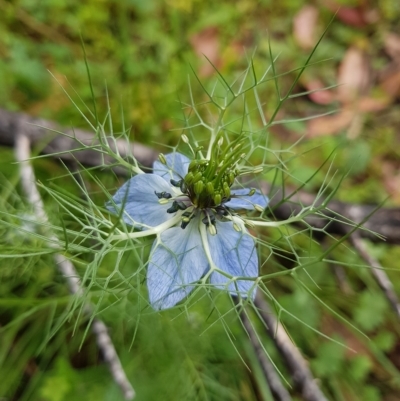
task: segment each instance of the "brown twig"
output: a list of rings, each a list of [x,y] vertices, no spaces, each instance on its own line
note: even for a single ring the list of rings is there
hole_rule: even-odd
[[[249,337],[249,339],[256,356],[265,378],[274,397],[278,401],[291,401],[292,399],[287,389],[283,386],[274,366],[273,365],[266,355],[261,343],[249,318],[245,309],[241,309],[239,315],[241,322]],[[236,297],[231,297],[237,306],[238,305]]]
[[[0,145],[14,146],[15,140],[15,132],[20,132],[27,136],[33,146],[41,146],[41,152],[66,161],[77,161],[84,165],[97,167],[107,165],[112,165],[115,161],[110,157],[92,149],[78,150],[83,147],[80,143],[92,146],[97,145],[94,134],[81,130],[70,130],[62,128],[50,121],[31,117],[25,114],[12,112],[0,109]],[[328,233],[337,234],[342,234],[344,223],[338,219],[334,220],[339,214],[350,222],[359,223],[374,210],[376,206],[350,204],[334,200],[329,203],[329,211],[324,211],[326,217],[311,218],[308,222],[311,226],[321,229]],[[366,230],[359,231],[361,236],[369,238],[374,241],[381,240],[369,231],[375,232],[385,237],[387,243],[400,244],[400,207],[393,208],[381,208],[373,213],[363,225]],[[315,205],[315,195],[300,191],[287,202],[279,204],[284,195],[280,190],[271,189],[268,183],[261,182],[262,190],[272,198],[270,204],[274,209],[274,214],[279,219],[286,219],[300,211],[303,206]],[[158,152],[143,145],[135,143],[130,143],[122,139],[110,140],[109,144],[112,149],[117,149],[122,158],[132,155],[144,166],[151,168],[153,161],[158,157]],[[118,174],[128,174],[126,170],[119,168],[114,171]],[[69,136],[62,135],[56,132],[62,132]]]
[[[16,138],[15,131],[23,134],[28,138],[32,146],[39,146],[42,154],[49,155],[67,162],[76,161],[84,165],[97,167],[106,165],[110,165],[116,161],[102,152],[94,150],[95,145],[100,151],[100,145],[94,134],[80,129],[69,129],[63,128],[51,121],[39,118],[35,118],[23,113],[10,112],[0,108],[0,145],[14,146]],[[158,156],[158,152],[140,144],[134,143],[130,143],[122,139],[113,139],[109,138],[108,142],[111,149],[120,153],[121,157],[125,158],[132,155],[144,166],[151,167],[153,162]],[[127,174],[127,170],[119,169],[117,174]],[[90,148],[81,150],[85,146]]]
[[[371,273],[377,282],[382,291],[396,313],[400,319],[400,302],[397,295],[393,289],[393,285],[383,268],[379,261],[374,258],[368,251],[362,239],[358,233],[353,233],[350,237],[350,241],[360,256],[371,268]]]
[[[312,374],[307,365],[306,361],[301,354],[298,349],[292,342],[283,327],[275,316],[269,305],[260,292],[258,292],[255,299],[255,306],[259,309],[259,313],[267,328],[267,333],[274,342],[277,348],[281,354],[288,368],[291,372],[293,380],[296,385],[301,391],[302,395],[306,401],[327,401],[327,399],[318,386]]]
[[[15,140],[15,149],[16,157],[20,164],[21,182],[23,190],[34,211],[36,219],[42,223],[48,223],[49,220],[45,211],[42,199],[35,183],[35,177],[33,169],[29,162],[30,154],[30,142],[28,137],[22,134],[17,133]],[[126,375],[105,325],[100,319],[96,318],[93,321],[92,329],[96,337],[97,343],[115,381],[121,389],[126,400],[132,400],[135,395],[134,390],[126,376]],[[65,258],[60,253],[55,253],[54,257],[57,267],[67,282],[71,293],[79,297],[83,295],[82,289],[79,277],[75,268],[71,261]],[[54,234],[48,233],[49,245],[54,248],[58,248],[59,240]],[[85,304],[85,313],[90,315],[92,310],[91,305]]]

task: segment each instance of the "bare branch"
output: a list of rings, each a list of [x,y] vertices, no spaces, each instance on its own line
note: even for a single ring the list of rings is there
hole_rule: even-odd
[[[53,122],[47,120],[34,118],[22,113],[15,113],[0,109],[0,145],[14,146],[16,136],[15,132],[23,133],[30,141],[33,146],[40,145],[43,154],[53,155],[67,162],[75,161],[88,166],[101,166],[116,162],[106,155],[89,149],[77,151],[81,147],[80,143],[92,146],[97,144],[94,134],[81,130],[67,130],[58,126]],[[326,217],[312,218],[307,222],[317,228],[323,228],[327,233],[342,234],[344,223],[338,220],[332,220],[338,214],[349,221],[359,223],[375,209],[375,205],[357,205],[332,200],[329,204],[330,211],[325,211]],[[363,225],[367,229],[360,231],[360,236],[369,238],[373,241],[380,240],[369,231],[383,235],[388,243],[400,244],[400,206],[391,208],[381,208],[371,215]],[[281,190],[272,190],[268,182],[261,182],[262,190],[271,197],[270,205],[274,208],[274,215],[280,219],[287,219],[293,214],[297,214],[301,209],[300,205],[307,206],[315,204],[315,195],[300,191],[289,202],[285,202],[276,207],[284,196]],[[123,158],[133,155],[143,166],[151,168],[153,161],[158,157],[158,152],[143,145],[135,143],[130,143],[120,138],[109,142],[112,149],[117,150]],[[126,170],[120,168],[114,170],[119,175],[127,174]],[[64,133],[71,136],[59,135],[53,130]]]
[[[21,182],[23,190],[34,211],[36,218],[42,223],[48,223],[49,221],[45,211],[42,199],[35,183],[35,177],[33,169],[29,162],[30,154],[30,143],[29,139],[26,135],[17,133],[15,139],[15,149],[16,157],[20,164]],[[133,400],[135,393],[126,375],[105,325],[99,318],[93,320],[92,329],[96,337],[98,345],[114,379],[121,389],[126,400]],[[57,267],[67,282],[71,293],[77,296],[82,296],[82,289],[79,277],[73,264],[59,253],[55,253],[54,257]],[[48,234],[49,241],[49,245],[57,250],[59,241],[55,234]],[[85,313],[90,315],[92,310],[91,305],[85,304]]]
[[[238,310],[240,310],[239,316],[243,326],[247,333],[251,344],[267,382],[270,388],[272,393],[277,401],[291,401],[292,399],[287,389],[283,386],[274,366],[273,365],[266,355],[259,338],[247,314],[247,312],[238,302],[236,297],[232,297],[234,303],[238,306]]]
[[[399,318],[400,318],[400,303],[396,293],[393,288],[393,285],[380,263],[369,252],[363,241],[358,234],[359,233],[355,233],[350,236],[350,241],[360,256],[367,264],[371,266],[371,273],[375,279],[389,302]]]
[[[301,354],[296,346],[292,342],[285,330],[275,316],[269,305],[260,292],[258,292],[255,299],[255,304],[259,311],[261,317],[268,328],[267,333],[274,342],[277,348],[281,354],[292,375],[293,380],[296,385],[301,391],[302,395],[306,401],[327,401],[327,399],[318,386],[312,374],[307,365],[306,361]]]
[[[55,157],[67,162],[72,161],[77,161],[84,165],[93,166],[102,166],[116,162],[112,158],[102,153],[90,149],[80,150],[83,145],[93,147],[100,144],[94,134],[80,129],[69,129],[63,128],[51,121],[38,118],[34,118],[26,114],[11,112],[0,109],[0,145],[14,146],[17,136],[17,132],[25,135],[29,140],[32,146],[40,146],[42,154],[55,155]],[[112,150],[118,153],[124,158],[132,155],[144,166],[151,167],[153,162],[158,157],[158,152],[138,143],[130,143],[122,139],[110,140],[109,145]],[[126,171],[118,170],[119,174],[126,174]],[[64,135],[60,134],[61,131]]]

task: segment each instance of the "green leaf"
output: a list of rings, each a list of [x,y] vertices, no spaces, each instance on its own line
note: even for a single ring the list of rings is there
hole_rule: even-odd
[[[377,334],[373,340],[376,345],[381,351],[385,352],[389,352],[393,348],[396,343],[397,339],[395,334],[393,332],[387,331],[382,331]]]
[[[359,298],[359,305],[355,308],[354,313],[354,317],[356,324],[360,326],[361,329],[368,331],[372,330],[376,328],[383,323],[385,317],[385,313],[387,309],[387,303],[379,293],[374,292],[364,291]]]
[[[312,361],[311,365],[317,376],[322,377],[328,377],[335,374],[340,373],[344,365],[345,359],[345,348],[335,343],[327,342],[322,344],[319,348],[317,352],[317,358]]]
[[[357,355],[355,358],[350,361],[350,371],[351,375],[357,382],[364,381],[366,377],[369,373],[373,365],[370,358],[366,355]]]
[[[40,391],[40,393],[44,400],[49,401],[63,401],[72,387],[74,382],[74,378],[76,374],[73,369],[69,364],[68,361],[63,358],[57,359],[55,369],[51,373],[44,381],[44,383]]]

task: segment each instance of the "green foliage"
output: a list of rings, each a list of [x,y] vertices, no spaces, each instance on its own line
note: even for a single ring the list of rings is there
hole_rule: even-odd
[[[308,129],[302,118],[329,111],[296,97],[280,106],[309,53],[298,48],[291,34],[293,16],[306,2],[287,0],[281,2],[241,0],[233,3],[192,0],[163,2],[134,0],[124,2],[47,0],[37,4],[29,0],[1,2],[2,12],[0,59],[0,103],[4,107],[46,117],[68,126],[89,128],[55,80],[68,89],[80,109],[92,108],[92,90],[100,116],[111,115],[115,130],[135,140],[160,147],[177,146],[183,126],[200,142],[210,139],[205,126],[187,128],[198,119],[189,109],[196,108],[205,122],[211,121],[230,92],[217,72],[196,80],[189,65],[198,72],[206,62],[196,55],[195,37],[211,27],[208,46],[217,46],[217,68],[237,91],[254,47],[254,73],[259,78],[270,64],[270,49],[280,56],[274,65],[276,78],[257,86],[257,91],[243,94],[250,118],[242,121],[243,106],[242,97],[226,112],[224,129],[227,135],[238,133],[244,126],[250,131],[265,132],[264,118],[273,116],[282,123],[272,126],[261,147],[255,136],[249,138],[254,164],[265,164],[264,178],[280,187],[285,183],[317,192],[323,187],[327,194],[336,190],[340,200],[378,203],[386,197],[381,178],[381,162],[398,158],[399,146],[395,146],[398,109],[382,117],[370,115],[362,136],[348,140],[344,134],[296,142]],[[191,309],[157,314],[149,310],[143,281],[151,240],[139,244],[123,243],[109,253],[95,247],[96,235],[81,236],[82,223],[95,209],[98,227],[103,227],[105,191],[120,186],[109,172],[79,170],[93,202],[91,210],[82,199],[73,176],[50,160],[35,160],[36,177],[49,189],[42,191],[51,220],[65,246],[63,254],[72,258],[88,289],[87,297],[95,306],[95,313],[106,321],[123,363],[140,399],[193,400],[239,400],[272,399],[229,298],[212,291],[211,298],[219,307],[210,311],[210,293],[200,291],[191,302]],[[339,400],[349,393],[353,400],[374,401],[397,393],[399,376],[391,354],[398,338],[399,325],[391,319],[388,306],[369,274],[341,239],[325,238],[322,248],[306,223],[299,228],[287,227],[261,229],[259,251],[263,259],[262,274],[283,324],[310,363],[325,392]],[[32,220],[32,209],[24,202],[18,189],[18,170],[11,150],[0,149],[1,252],[0,263],[0,397],[22,400],[62,401],[71,399],[116,400],[123,399],[101,360],[86,317],[82,315],[81,303],[69,296],[64,279],[55,268],[53,253]],[[376,65],[385,65],[376,36],[368,27],[355,29],[336,19],[316,52],[317,59],[332,58],[330,62],[310,66],[303,76],[317,76],[330,85],[336,84],[334,67],[349,45],[366,40],[371,42],[370,54]],[[396,268],[400,249],[371,245],[370,249],[387,267]],[[350,293],[342,294],[328,261],[333,255],[344,268]],[[383,0],[378,3],[387,24],[398,21],[395,3]],[[285,378],[290,377],[269,339],[262,335],[264,346]],[[331,18],[331,12],[321,8],[317,29],[321,32]],[[92,88],[88,84],[80,37],[84,43],[92,77]],[[338,190],[339,175],[328,174],[330,168],[349,173],[349,177]],[[343,320],[342,316],[372,337],[369,341]],[[296,95],[305,90],[301,79],[293,89]],[[399,291],[397,272],[390,272]],[[337,157],[324,164],[335,148]],[[215,92],[211,102],[204,89]],[[258,332],[263,334],[263,327],[255,323]],[[109,97],[116,107],[108,108]],[[358,349],[357,355],[345,347]]]
[[[69,365],[69,362],[64,359],[59,358],[56,362],[54,368],[47,376],[43,381],[43,384],[39,392],[41,396],[47,401],[61,401],[65,400],[69,392],[76,386],[78,375],[76,371]]]
[[[341,346],[337,344],[333,343],[322,343],[319,347],[317,351],[317,357],[312,363],[313,367],[317,373],[318,377],[323,377],[327,378],[334,375],[338,375],[344,367],[345,361],[345,349]]]
[[[373,293],[366,291],[359,295],[359,304],[354,310],[354,317],[355,321],[363,330],[368,331],[372,330],[382,325],[385,320],[385,313],[387,310],[387,303],[385,299],[376,292]]]

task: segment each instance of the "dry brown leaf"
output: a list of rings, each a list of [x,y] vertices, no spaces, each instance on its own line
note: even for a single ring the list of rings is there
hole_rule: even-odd
[[[316,27],[319,13],[317,8],[311,5],[306,5],[296,15],[293,20],[293,34],[295,39],[302,49],[308,50],[312,49],[315,45],[317,40],[316,35]]]
[[[324,136],[333,135],[338,133],[350,125],[355,115],[355,111],[349,108],[348,109],[344,109],[334,115],[318,117],[309,121],[307,125],[307,136],[310,137]]]
[[[369,20],[367,20],[364,10],[360,7],[347,7],[343,5],[343,2],[338,2],[334,0],[325,0],[324,5],[330,10],[336,14],[336,18],[346,24],[357,27],[362,27],[366,25]]]
[[[400,203],[400,172],[398,168],[392,163],[388,162],[382,162],[381,167],[383,175],[383,182],[386,190],[391,196],[393,201]]]
[[[324,90],[325,85],[323,83],[320,79],[317,78],[303,83],[307,91],[316,91],[309,94],[308,97],[315,103],[324,105],[329,104],[336,100],[336,94],[334,90]]]
[[[358,109],[363,112],[376,112],[381,111],[385,109],[392,103],[393,99],[392,97],[384,94],[382,96],[378,97],[367,96],[360,99],[358,103]]]
[[[392,72],[385,77],[383,79],[381,83],[380,82],[380,86],[384,91],[386,93],[390,96],[394,98],[400,96],[400,69],[396,69],[398,70]]]
[[[365,26],[367,22],[366,22],[363,10],[359,9],[359,8],[339,6],[337,14],[337,18],[343,22],[349,25],[357,27],[361,27]]]
[[[399,62],[400,58],[400,35],[398,35],[393,33],[389,33],[385,36],[384,41],[384,47],[387,54],[393,59]]]
[[[203,64],[199,70],[199,76],[206,77],[211,75],[214,73],[214,69],[212,65],[206,60],[204,56],[208,58],[215,67],[219,68],[221,63],[219,47],[219,33],[217,27],[211,26],[213,27],[208,27],[201,31],[195,34],[190,38],[190,42],[196,54],[204,60]]]
[[[347,51],[339,67],[337,80],[339,85],[340,85],[337,90],[338,96],[338,100],[346,104],[351,103],[357,99],[360,95],[364,95],[367,91],[370,85],[371,76],[369,63],[367,58],[363,51],[356,47],[350,47]]]

